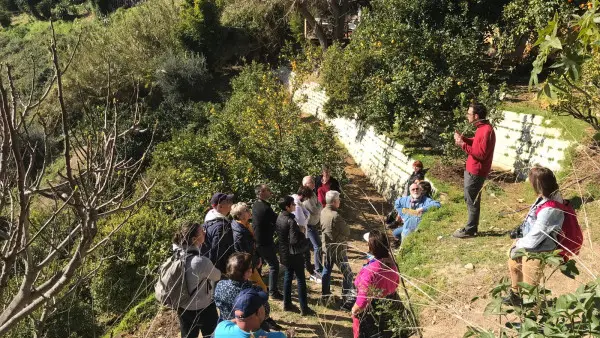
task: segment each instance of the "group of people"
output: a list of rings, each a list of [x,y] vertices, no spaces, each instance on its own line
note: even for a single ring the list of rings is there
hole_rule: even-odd
[[[404,188],[404,195],[395,201],[394,208],[397,214],[387,221],[394,239],[391,244],[386,231],[372,231],[364,235],[369,248],[368,261],[355,277],[349,264],[347,254],[350,230],[340,213],[341,193],[339,182],[331,177],[330,169],[325,165],[319,177],[306,176],[296,193],[278,198],[279,214],[275,213],[270,203],[273,195],[267,184],[256,185],[256,201],[250,206],[242,202],[233,204],[234,195],[215,193],[211,200],[212,209],[207,213],[203,224],[185,221],[174,238],[174,247],[178,253],[186,255],[185,278],[192,300],[178,309],[182,338],[197,338],[200,332],[205,337],[293,337],[293,332],[281,332],[283,328],[270,317],[269,299],[282,300],[284,312],[296,310],[292,302],[292,281],[296,278],[299,311],[303,316],[314,315],[307,298],[306,271],[310,280],[321,283],[321,300],[331,300],[331,275],[334,265],[342,272],[342,308],[352,313],[354,338],[367,337],[375,333],[386,331],[386,321],[377,313],[378,302],[387,299],[396,300],[399,276],[390,245],[398,245],[402,239],[416,230],[423,214],[432,208],[440,208],[440,203],[432,199],[432,185],[424,180],[426,171],[419,160],[413,164],[414,171]],[[564,217],[561,208],[537,209],[549,200],[564,204],[554,174],[547,168],[535,167],[530,170],[529,178],[534,189],[539,195],[522,226],[522,238],[518,239],[510,253],[509,266],[513,289],[505,302],[519,303],[519,282],[524,281],[534,285],[539,281],[540,265],[532,260],[525,260],[515,253],[519,249],[535,252],[555,250],[557,246],[556,235],[560,231]],[[455,143],[469,155],[465,172],[464,190],[468,213],[467,225],[453,234],[456,238],[469,238],[477,235],[479,222],[481,191],[485,180],[490,171],[495,141],[494,130],[486,119],[487,112],[484,106],[473,103],[467,113],[467,120],[478,128],[473,139],[455,132]],[[283,293],[279,291],[278,282],[281,264],[284,268]],[[268,284],[264,283],[260,273],[264,264],[268,264]]]

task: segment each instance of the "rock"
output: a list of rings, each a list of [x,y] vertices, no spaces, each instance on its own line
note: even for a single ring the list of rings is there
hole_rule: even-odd
[[[524,199],[520,198],[516,200],[518,201],[516,202],[523,203],[526,201]]]
[[[443,235],[442,237],[441,235],[437,237],[438,242],[439,241],[443,239]]]
[[[465,265],[464,268],[467,269],[472,270],[474,269],[474,265],[471,263],[469,263]]]

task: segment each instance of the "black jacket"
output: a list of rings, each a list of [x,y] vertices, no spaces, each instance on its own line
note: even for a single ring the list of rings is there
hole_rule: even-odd
[[[277,220],[277,214],[273,210],[268,202],[259,199],[252,205],[252,223],[255,239],[257,246],[270,246],[274,244],[273,236],[275,231],[275,224]]]
[[[279,246],[280,260],[283,265],[291,264],[294,259],[303,259],[303,254],[309,250],[309,243],[294,218],[294,215],[286,211],[282,211],[277,218],[276,224],[279,241],[278,240]]]
[[[237,222],[234,219],[231,223],[233,234],[234,242],[234,246],[235,252],[243,252],[248,253],[252,255],[253,266],[256,267],[258,264],[258,255],[256,254],[254,238],[252,234],[244,225]]]
[[[225,218],[216,218],[206,222],[203,224],[206,234],[205,241],[201,248],[201,255],[202,255],[210,259],[213,264],[223,273],[225,274],[227,262],[231,254],[235,252],[234,247],[233,230],[232,232],[231,221]]]

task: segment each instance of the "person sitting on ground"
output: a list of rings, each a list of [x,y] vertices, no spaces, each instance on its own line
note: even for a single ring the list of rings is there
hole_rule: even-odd
[[[212,289],[211,284],[216,283],[221,277],[221,273],[208,258],[201,256],[199,247],[203,245],[206,235],[204,229],[201,224],[185,220],[181,224],[179,231],[173,236],[173,245],[178,248],[181,254],[187,254],[185,266],[185,279],[189,294],[193,297],[185,304],[179,304],[177,312],[180,324],[181,338],[197,338],[200,332],[206,337],[210,336],[215,329],[218,319],[217,309],[213,300]]]
[[[315,181],[315,191],[317,195],[317,199],[321,204],[324,208],[326,205],[326,193],[331,190],[341,192],[339,182],[335,178],[331,177],[331,168],[327,165],[322,165],[322,175],[318,176]]]
[[[219,281],[216,286],[214,295],[215,303],[219,311],[219,320],[230,320],[235,317],[233,311],[234,300],[241,291],[245,289],[253,289],[257,291],[264,291],[259,286],[255,286],[249,279],[252,273],[252,258],[250,254],[245,252],[238,252],[230,256],[227,266],[227,271],[226,275],[228,279]],[[275,321],[269,317],[270,311],[269,302],[265,303],[266,314],[266,318],[262,326],[266,331],[275,330],[280,331],[281,327],[275,323]]]
[[[273,210],[268,200],[272,197],[272,192],[267,184],[260,184],[254,187],[257,199],[252,206],[252,224],[254,232],[256,244],[256,249],[260,256],[263,263],[267,263],[269,267],[269,281],[268,285],[270,297],[279,300],[283,298],[277,287],[279,275],[280,262],[277,257],[277,248],[274,242],[274,235],[276,227],[277,214]]]
[[[334,265],[338,266],[343,276],[342,285],[342,292],[343,300],[342,309],[348,311],[354,303],[355,299],[354,295],[355,291],[352,284],[354,277],[348,261],[347,252],[347,243],[350,233],[349,227],[338,211],[341,204],[339,192],[335,191],[328,191],[326,195],[327,202],[326,207],[321,211],[322,238],[324,257],[324,264],[322,280],[322,295],[327,299],[331,294],[330,286],[332,269]]]
[[[201,248],[201,254],[211,260],[217,269],[224,273],[229,256],[234,252],[234,247],[233,232],[231,228],[231,222],[228,217],[232,206],[234,195],[229,195],[218,192],[213,195],[211,201],[212,209],[207,213],[203,227],[206,232],[206,239]]]
[[[548,201],[554,201],[564,204],[556,178],[550,169],[538,165],[529,170],[528,178],[537,196],[536,200],[532,205],[525,220],[520,227],[523,237],[516,240],[509,253],[510,257],[508,264],[511,281],[511,289],[508,297],[503,300],[505,304],[520,305],[522,301],[519,295],[519,283],[524,282],[531,285],[538,285],[543,271],[540,260],[520,256],[517,250],[524,249],[525,252],[553,252],[557,247],[557,235],[561,231],[565,216],[563,211],[557,208],[545,207],[538,212],[538,208]]]
[[[427,171],[424,169],[423,164],[421,161],[417,160],[418,161],[414,161],[412,166],[413,168],[413,172],[406,181],[403,186],[403,192],[402,196],[408,196],[410,193],[410,186],[417,181],[423,181],[425,177],[425,175]]]
[[[320,215],[322,210],[322,206],[319,202],[315,193],[314,194],[315,183],[312,176],[305,176],[302,182],[303,186],[310,189],[313,193],[303,203],[305,207],[309,212],[310,215],[308,221],[307,232],[307,236],[311,242],[314,252],[314,272],[315,270],[314,279],[311,275],[311,280],[319,281],[322,277],[322,269],[323,267],[321,262],[322,252],[321,247],[322,245],[320,237]]]
[[[395,263],[390,254],[389,242],[386,233],[376,230],[364,235],[369,247],[369,252],[373,257],[359,272],[354,282],[357,290],[357,296],[356,301],[352,309],[353,328],[354,338],[364,338],[383,335],[387,329],[391,318],[385,318],[386,311],[380,311],[381,300],[387,299],[391,301],[400,301],[396,292],[399,282],[399,274]],[[388,310],[387,315],[390,315]]]
[[[248,288],[240,291],[234,301],[232,309],[235,316],[234,320],[226,320],[219,323],[215,331],[214,338],[291,338],[295,337],[295,332],[292,328],[285,333],[281,332],[266,332],[261,329],[261,324],[266,317],[266,311],[265,306],[268,301],[268,297],[267,293],[252,288]]]
[[[251,255],[252,259],[252,274],[249,279],[251,281],[255,283],[259,286],[266,292],[268,291],[266,286],[259,272],[262,265],[261,259],[256,251],[253,230],[250,223],[251,212],[247,204],[242,202],[240,202],[232,206],[231,215],[233,217],[232,226],[234,241],[234,248],[236,252],[245,252]]]
[[[283,304],[284,311],[292,311],[292,306],[291,291],[294,275],[296,276],[298,291],[298,298],[300,305],[300,309],[302,316],[309,315],[314,315],[314,311],[308,307],[306,282],[304,270],[304,255],[309,250],[310,244],[296,222],[294,214],[295,206],[294,199],[290,196],[285,196],[278,200],[278,205],[282,211],[279,215],[276,223],[279,242],[280,256],[281,262],[285,266]]]
[[[428,197],[422,195],[422,191],[419,184],[413,183],[410,187],[410,195],[396,199],[394,206],[398,214],[398,218],[402,219],[403,225],[397,228],[392,232],[397,241],[393,245],[395,246],[399,245],[399,242],[409,234],[416,230],[423,214],[432,208],[437,208],[441,207],[440,203]]]
[[[310,213],[306,207],[305,208],[304,202],[314,195],[314,194],[310,188],[301,185],[296,194],[292,195],[294,199],[296,207],[294,213],[295,219],[303,233],[308,237],[308,222],[310,217]],[[316,281],[320,281],[320,275],[318,278],[315,274],[314,266],[312,265],[311,260],[310,250],[308,250],[304,256],[305,267],[310,276],[310,279]]]

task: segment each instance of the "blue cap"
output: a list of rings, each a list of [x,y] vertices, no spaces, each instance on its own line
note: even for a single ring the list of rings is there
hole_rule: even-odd
[[[229,201],[231,202],[233,200],[234,196],[233,194],[226,194],[219,192],[218,192],[214,194],[211,199],[211,205],[215,206],[225,201]]]
[[[245,318],[250,316],[254,314],[258,311],[260,307],[266,304],[268,300],[268,296],[265,292],[256,290],[252,288],[248,288],[241,291],[236,298],[234,302],[233,311],[237,319],[238,318]]]

